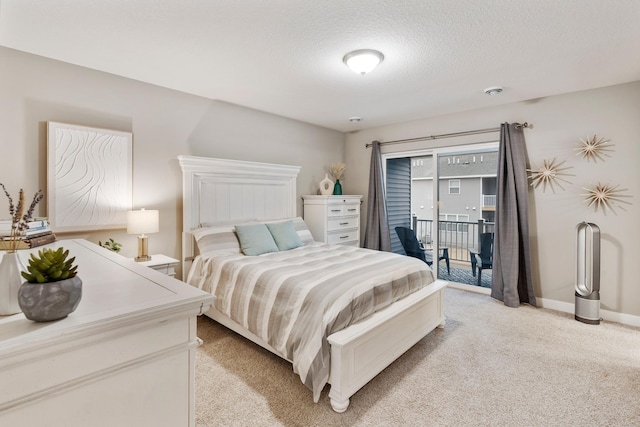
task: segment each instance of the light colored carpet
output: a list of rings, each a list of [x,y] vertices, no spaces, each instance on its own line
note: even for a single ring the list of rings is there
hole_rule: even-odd
[[[207,318],[200,318],[197,333],[204,341],[197,354],[197,374],[196,409],[198,426],[524,426],[640,426],[640,333],[638,329],[610,323],[588,325],[575,321],[572,316],[528,306],[509,308],[485,295],[447,288],[445,296],[447,323],[445,329],[436,329],[353,396],[346,412],[340,415],[332,411],[327,395],[329,387],[324,390],[319,403],[313,404],[311,393],[292,371],[291,365]]]

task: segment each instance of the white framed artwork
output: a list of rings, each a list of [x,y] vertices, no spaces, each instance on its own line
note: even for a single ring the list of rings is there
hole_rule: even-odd
[[[47,213],[53,232],[64,232],[126,228],[126,214],[132,207],[132,133],[73,125],[47,121]]]

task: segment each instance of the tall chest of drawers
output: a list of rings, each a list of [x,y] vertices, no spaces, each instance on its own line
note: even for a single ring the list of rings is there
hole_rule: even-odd
[[[304,219],[316,241],[334,244],[360,246],[360,207],[362,195],[343,195],[337,196],[331,195],[327,196],[323,195],[304,195]]]

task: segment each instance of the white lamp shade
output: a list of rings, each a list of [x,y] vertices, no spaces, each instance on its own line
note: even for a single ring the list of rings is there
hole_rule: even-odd
[[[128,211],[127,214],[127,234],[140,234],[157,233],[159,230],[159,210],[150,210],[140,209],[142,210]]]
[[[359,74],[363,75],[373,70],[377,65],[381,63],[384,58],[383,54],[379,51],[368,49],[363,49],[348,53],[343,59],[343,61],[350,69]]]

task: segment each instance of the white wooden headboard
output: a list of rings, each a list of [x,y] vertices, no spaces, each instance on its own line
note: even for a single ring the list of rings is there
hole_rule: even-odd
[[[195,254],[194,240],[191,231],[196,228],[204,226],[229,225],[255,220],[263,221],[296,217],[296,179],[301,168],[297,166],[284,165],[179,155],[178,159],[183,173],[183,197],[182,274],[185,279],[192,259]]]

